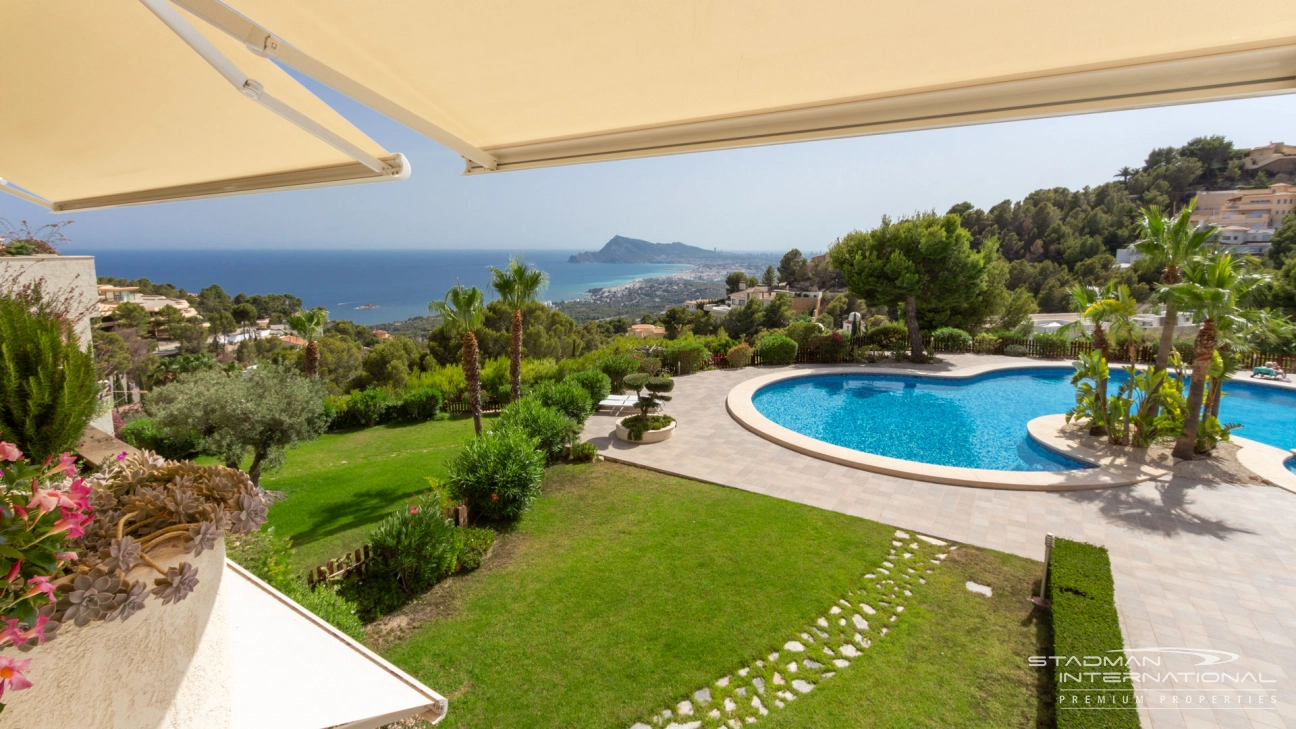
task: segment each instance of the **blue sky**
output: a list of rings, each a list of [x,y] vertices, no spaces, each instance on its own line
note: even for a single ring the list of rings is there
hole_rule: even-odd
[[[596,249],[614,234],[732,250],[822,250],[848,231],[875,226],[881,217],[929,209],[943,210],[965,199],[983,208],[1045,186],[1079,187],[1106,182],[1123,165],[1137,166],[1152,147],[1179,145],[1197,135],[1224,134],[1240,146],[1258,146],[1274,141],[1296,142],[1296,95],[877,136],[463,177],[459,157],[398,124],[311,82],[309,86],[386,148],[405,153],[413,165],[413,177],[405,182],[268,194],[59,215],[0,193],[0,218],[41,223],[70,218],[77,222],[66,232],[79,249],[163,247],[285,249],[333,248],[508,249]]]

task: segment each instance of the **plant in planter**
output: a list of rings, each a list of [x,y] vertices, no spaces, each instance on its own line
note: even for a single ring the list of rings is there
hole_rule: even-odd
[[[124,453],[90,481],[76,477],[74,458],[66,453],[38,464],[25,461],[16,445],[0,442],[0,460],[4,460],[0,490],[0,569],[5,576],[0,584],[0,650],[12,647],[24,652],[53,639],[65,622],[80,627],[96,621],[125,621],[145,607],[150,594],[165,605],[186,599],[198,583],[198,571],[187,560],[165,568],[157,562],[159,548],[196,556],[216,547],[224,532],[246,533],[260,528],[268,510],[263,494],[243,472],[230,468],[169,461],[147,452],[129,456]],[[0,696],[5,684],[17,691],[31,686],[20,674],[31,662],[0,658],[11,672],[0,676]],[[141,566],[158,573],[151,586],[131,575]]]
[[[626,430],[628,439],[632,441],[643,441],[644,432],[664,429],[675,422],[671,416],[650,414],[653,409],[660,406],[663,402],[670,401],[672,397],[665,395],[674,389],[674,380],[664,377],[654,377],[640,373],[626,376],[625,386],[636,391],[638,398],[637,406],[640,410],[640,414],[624,418],[618,425]]]

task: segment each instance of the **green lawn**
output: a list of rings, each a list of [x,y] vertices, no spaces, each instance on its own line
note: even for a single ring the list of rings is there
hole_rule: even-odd
[[[290,537],[296,549],[294,560],[299,567],[309,568],[362,546],[370,530],[385,515],[402,506],[409,495],[427,489],[426,476],[441,477],[462,441],[474,432],[471,418],[459,418],[446,421],[431,421],[419,424],[383,426],[341,434],[328,434],[311,443],[289,450],[285,467],[262,477],[262,487],[284,491],[289,497],[271,507],[268,522],[280,535]]]
[[[457,579],[438,618],[384,652],[389,659],[452,699],[446,727],[629,727],[758,658],[808,625],[888,555],[894,527],[776,499],[610,463],[551,468],[542,497],[479,572]],[[1034,726],[1039,713],[1036,678],[1025,662],[1042,639],[1025,598],[1040,565],[1020,558],[965,547],[952,554],[911,601],[895,631],[818,689],[761,721],[761,726]],[[990,600],[962,589],[966,578],[993,584],[997,594]]]

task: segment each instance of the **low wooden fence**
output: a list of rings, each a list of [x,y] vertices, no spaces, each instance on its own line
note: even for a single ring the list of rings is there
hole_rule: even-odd
[[[340,558],[330,560],[326,563],[318,566],[308,572],[306,576],[307,586],[313,589],[315,586],[353,574],[362,576],[366,572],[371,559],[370,546],[365,544],[363,547],[345,555]]]
[[[308,586],[312,589],[319,585],[335,580],[339,580],[351,575],[363,576],[367,573],[372,560],[371,546],[367,544],[362,547],[335,559],[330,560],[308,571],[305,578]],[[459,504],[445,509],[443,516],[448,519],[453,519],[456,526],[462,527],[468,524],[468,510],[466,505]]]
[[[447,399],[443,404],[443,411],[454,415],[471,413],[471,407],[470,403],[466,397],[458,397],[460,398]],[[497,412],[501,409],[502,405],[498,399],[494,397],[482,396],[482,413],[493,413]]]

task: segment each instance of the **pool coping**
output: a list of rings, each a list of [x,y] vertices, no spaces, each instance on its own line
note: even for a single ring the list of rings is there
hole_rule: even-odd
[[[1286,468],[1285,461],[1296,456],[1296,452],[1289,452],[1277,447],[1239,436],[1231,436],[1230,441],[1240,447],[1237,456],[1238,462],[1256,475],[1283,489],[1296,493],[1296,475]]]
[[[850,366],[806,366],[776,371],[744,381],[730,390],[725,402],[729,413],[744,428],[770,441],[804,454],[841,465],[882,474],[932,482],[991,489],[1063,491],[1125,486],[1160,477],[1168,472],[1098,453],[1072,444],[1064,444],[1055,427],[1049,428],[1042,424],[1033,430],[1028,426],[1031,437],[1043,446],[1068,457],[1089,464],[1093,468],[1062,471],[1005,471],[936,465],[872,454],[824,442],[796,432],[775,423],[758,412],[751,399],[758,390],[779,381],[820,375],[859,374],[911,376],[939,379],[962,380],[1002,370],[1067,369],[1069,364],[1064,360],[1053,362],[1031,362],[976,365],[949,372],[934,372],[911,368]],[[1056,418],[1061,421],[1062,415],[1039,417],[1031,422]]]

